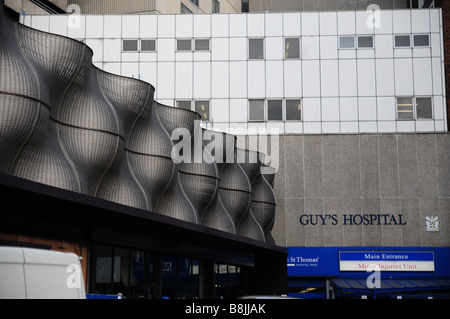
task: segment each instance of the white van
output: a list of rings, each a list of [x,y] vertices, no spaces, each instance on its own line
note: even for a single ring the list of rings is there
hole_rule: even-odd
[[[15,247],[0,246],[0,299],[85,299],[86,297],[80,259],[76,254],[39,249]]]

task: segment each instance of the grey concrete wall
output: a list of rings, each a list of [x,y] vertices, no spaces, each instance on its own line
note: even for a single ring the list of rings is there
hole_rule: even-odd
[[[420,134],[297,135],[280,135],[279,144],[280,165],[274,182],[277,204],[275,224],[272,233],[278,245],[303,247],[344,246],[450,246],[450,134],[445,133],[439,134],[424,133]],[[370,225],[351,225],[348,218],[350,214],[357,215],[371,214],[382,215],[395,216],[397,223],[374,222]],[[439,231],[430,232],[426,230],[425,216],[438,216],[440,224]],[[308,223],[301,224],[299,217],[305,215],[320,215],[326,218],[325,222],[320,221],[315,225]],[[402,218],[400,226],[399,213]]]

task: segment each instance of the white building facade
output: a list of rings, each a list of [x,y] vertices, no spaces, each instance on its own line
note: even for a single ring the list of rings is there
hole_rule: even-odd
[[[94,52],[93,61],[96,66],[108,72],[141,79],[152,84],[156,88],[155,99],[163,104],[192,109],[200,113],[209,129],[246,133],[249,129],[276,128],[282,134],[445,132],[447,127],[446,123],[443,38],[441,9],[424,9],[420,10],[392,10],[329,12],[305,12],[238,14],[148,15],[26,16],[24,23],[34,28],[71,37],[85,42]]]

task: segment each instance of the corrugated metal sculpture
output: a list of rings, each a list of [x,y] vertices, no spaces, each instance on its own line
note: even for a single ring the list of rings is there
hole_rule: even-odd
[[[261,174],[262,161],[248,161],[253,152],[237,148],[234,135],[200,129],[198,113],[162,105],[154,101],[154,88],[148,83],[107,73],[92,65],[92,50],[84,44],[71,39],[31,29],[9,19],[3,12],[3,1],[0,1],[0,172],[45,184],[165,215],[274,244],[270,231],[273,226],[276,205],[271,176]],[[171,133],[178,128],[182,128],[190,135],[191,161],[174,162],[172,151],[175,144]],[[216,138],[222,141],[225,152],[211,151],[204,141]],[[201,161],[195,160],[196,146],[201,150]],[[247,160],[241,164],[237,158],[243,154]],[[203,137],[198,143],[193,136],[199,133]]]

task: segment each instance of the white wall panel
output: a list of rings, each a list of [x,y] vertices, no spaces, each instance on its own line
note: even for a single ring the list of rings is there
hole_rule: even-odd
[[[430,10],[430,31],[433,32],[440,32],[440,28],[441,12],[437,10]]]
[[[412,33],[429,33],[430,31],[430,21],[429,10],[412,10],[411,13],[412,29]]]
[[[394,121],[378,121],[377,123],[378,127],[377,129],[379,133],[392,133],[396,132],[396,122]]]
[[[337,12],[321,12],[320,11],[319,16],[320,34],[321,36],[328,35],[337,35]]]
[[[191,99],[193,95],[193,67],[192,62],[176,62],[175,65],[175,98],[180,99],[180,98],[185,99]]]
[[[121,75],[123,76],[137,79],[139,76],[139,64],[137,63],[122,63],[121,70]]]
[[[303,133],[303,123],[301,122],[285,122],[285,134],[289,134],[290,133],[295,134],[299,134]]]
[[[339,60],[339,86],[340,96],[357,96],[357,83],[356,64],[356,60]]]
[[[309,12],[302,12],[301,15],[301,27],[302,35],[305,36],[315,36],[319,35],[319,24],[318,15],[317,13]]]
[[[118,15],[108,15],[104,17],[104,35],[105,39],[111,38],[113,39],[117,39],[122,37],[122,16]],[[138,36],[134,36],[135,39]]]
[[[173,99],[175,94],[174,87],[175,82],[174,73],[175,70],[174,63],[170,62],[159,62],[157,66],[157,82],[155,88],[155,96],[159,99]]]
[[[356,33],[355,26],[355,12],[349,11],[340,11],[342,12],[338,12],[338,34],[341,35],[353,35]]]
[[[213,16],[206,14],[201,14],[197,15],[194,15],[194,37],[197,38],[205,37],[209,38],[211,35],[211,17]]]
[[[212,98],[227,98],[229,95],[229,67],[228,62],[212,62],[212,84],[211,82],[212,89]]]
[[[303,119],[305,122],[312,121],[320,121],[321,119],[321,107],[320,98],[305,98],[302,100],[303,106],[302,105],[303,111]]]
[[[173,15],[158,15],[158,26],[157,30],[159,39],[160,38],[174,38],[175,36],[175,16]]]
[[[156,38],[157,36],[157,15],[142,15],[140,18],[140,34],[141,38]]]
[[[335,36],[321,36],[320,39],[320,58],[323,59],[337,59],[338,57],[338,38]]]
[[[338,122],[322,122],[322,133],[327,134],[340,133],[340,123]]]
[[[414,89],[412,65],[412,59],[394,59],[395,81],[395,93],[397,96],[406,95],[412,96],[414,93]]]
[[[67,16],[52,16],[49,22],[49,32],[52,33],[64,36],[67,36],[68,32],[68,20]]]
[[[218,15],[216,14],[211,16],[212,33],[212,37],[228,37],[229,31],[229,15]]]
[[[341,97],[340,100],[340,120],[343,121],[357,121],[358,119],[358,102],[356,97]]]
[[[211,99],[211,64],[208,62],[195,62],[193,66],[194,78],[193,86],[194,90],[194,99],[198,99],[202,98]]]
[[[376,35],[374,40],[375,50],[375,54],[376,58],[393,58],[394,54],[393,43],[394,43],[393,36],[391,35]]]
[[[283,13],[283,32],[284,36],[288,37],[289,36],[297,36],[301,35],[301,22],[300,18],[301,14],[299,13]]]
[[[376,121],[377,119],[377,102],[376,97],[359,97],[358,100],[358,112],[359,120],[362,121]]]
[[[376,12],[377,17],[380,19],[375,19],[376,23],[375,34],[392,34],[392,11],[386,10],[381,10]]]
[[[174,61],[175,59],[176,42],[175,39],[171,39],[169,38],[167,39],[158,39],[158,45],[157,43],[158,51],[157,50],[158,57],[158,61]]]
[[[266,78],[265,65],[264,61],[248,61],[248,95],[251,99],[256,97],[261,98],[265,97],[266,83],[265,84]]]
[[[211,101],[211,121],[215,123],[219,123],[228,122],[230,121],[229,114],[229,100],[227,99],[215,99]]]
[[[139,38],[140,36],[139,32],[140,28],[139,15],[123,15],[122,18],[122,37],[125,38]]]
[[[103,63],[103,67],[102,69],[106,72],[112,73],[113,74],[120,75],[121,73],[121,63],[117,63],[117,62],[115,63]]]
[[[212,38],[210,43],[211,47],[211,56],[213,61],[221,61],[228,60],[229,58],[229,39],[227,38]]]
[[[280,37],[269,37],[265,39],[265,46],[266,50],[265,55],[266,60],[283,60],[284,56],[284,50],[283,52],[284,44],[284,38]]]
[[[378,129],[377,122],[359,122],[359,132],[362,133],[376,133]]]
[[[140,64],[140,68],[141,80],[142,80],[149,83],[155,87],[156,90],[157,67],[156,63],[152,63],[142,62]]]
[[[445,110],[445,104],[443,101],[443,97],[441,96],[435,96],[433,99],[433,115],[436,120],[444,119]]]
[[[229,21],[230,37],[238,37],[247,36],[247,15],[241,14],[243,15],[235,15],[231,14],[233,15],[229,15]]]
[[[445,90],[445,84],[444,73],[445,73],[444,69],[443,64],[440,58],[432,58],[432,62],[433,88],[433,94],[438,95],[442,95]]]
[[[432,67],[430,59],[426,58],[421,58],[419,59],[413,59],[414,77],[414,93],[417,97],[417,95],[430,95],[433,93],[432,84]]]
[[[86,38],[103,38],[103,16],[86,16]]]
[[[248,53],[247,49],[248,45],[248,39],[246,38],[231,38],[229,39],[230,51],[230,60],[237,60],[246,61],[248,57]]]
[[[378,14],[370,10],[367,10],[363,11],[356,11],[355,19],[356,29],[356,34],[373,34],[375,33],[376,23],[376,19],[374,23],[374,18],[376,18]]]
[[[191,14],[181,14],[175,16],[175,31],[176,29],[175,36],[178,38],[189,38],[193,37],[193,15]]]
[[[321,65],[320,69],[321,73],[321,96],[331,96],[335,97],[339,95],[338,85],[339,81],[338,64],[338,60],[321,60]]]
[[[230,98],[247,98],[247,62],[243,62],[239,61],[240,62],[230,62]]]
[[[283,34],[283,15],[280,13],[267,13],[265,16],[265,33],[266,37],[276,36],[280,38]]]
[[[318,60],[306,60],[302,62],[303,78],[302,76],[303,90],[303,96],[308,97],[320,97],[320,66]]]
[[[393,95],[392,97],[377,97],[377,119],[380,121],[395,121],[396,119],[396,99]]]
[[[395,23],[393,23],[393,33],[404,33],[406,34],[411,33],[411,18],[410,14],[411,10],[396,10],[394,11],[393,12],[393,21],[395,21]]]
[[[301,38],[301,56],[303,60],[314,59],[319,59],[320,55],[319,54],[319,37],[310,37],[306,36]]]
[[[302,62],[299,60],[284,60],[284,97],[302,97]]]
[[[335,97],[337,98],[323,98],[321,99],[321,103],[322,121],[333,121],[338,122],[340,119],[340,117],[339,98]]]
[[[250,37],[263,37],[265,32],[265,15],[263,14],[249,14],[247,17],[247,35]]]
[[[340,132],[343,133],[358,133],[359,129],[359,127],[358,122],[341,122],[340,125]]]
[[[247,122],[248,118],[248,100],[246,99],[231,99],[229,103],[230,103],[230,122]]]
[[[266,81],[266,97],[271,98],[282,98],[284,94],[283,67],[283,61],[266,61],[266,76],[265,74]]]
[[[82,39],[86,37],[86,16],[79,16],[77,21],[77,24],[72,25],[68,25],[68,37],[70,37],[76,39]],[[40,16],[33,16],[33,22],[35,18]]]
[[[104,62],[120,62],[121,58],[122,42],[120,38],[116,39],[106,39],[102,42],[104,42],[104,52],[103,56]]]
[[[383,96],[384,95],[395,95],[394,74],[394,59],[376,59],[376,81],[377,95]]]
[[[358,96],[375,96],[376,94],[375,84],[376,80],[375,75],[376,75],[375,68],[375,59],[361,59],[357,61],[358,83]]]

